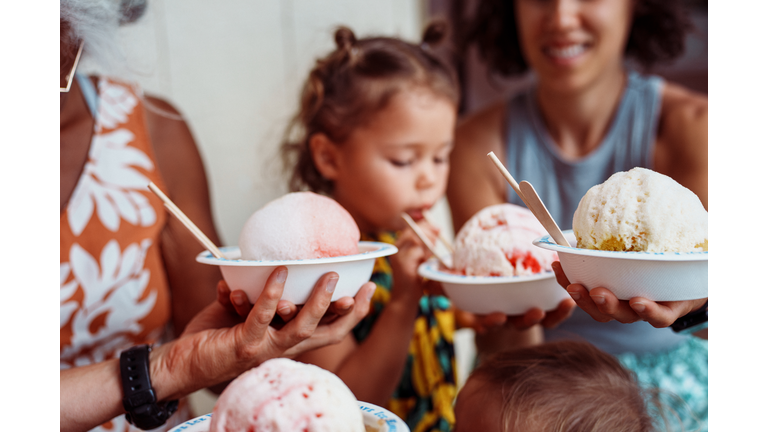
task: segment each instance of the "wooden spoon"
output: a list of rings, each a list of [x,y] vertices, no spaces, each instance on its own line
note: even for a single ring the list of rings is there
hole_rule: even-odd
[[[550,235],[555,242],[560,245],[570,247],[569,243],[565,238],[562,232],[543,203],[533,187],[529,182],[525,181],[519,184],[517,182],[496,156],[493,152],[486,154],[493,162],[521,199]]]
[[[175,216],[195,237],[201,245],[207,249],[215,258],[226,259],[224,255],[202,231],[161,191],[153,182],[149,182],[148,188],[154,193],[163,201],[165,206],[171,214]]]
[[[427,247],[430,251],[446,268],[451,269],[453,268],[451,264],[441,257],[437,252],[436,248],[431,243],[426,235],[423,231],[413,219],[406,213],[402,213],[401,216],[411,228],[415,232],[419,238]]]

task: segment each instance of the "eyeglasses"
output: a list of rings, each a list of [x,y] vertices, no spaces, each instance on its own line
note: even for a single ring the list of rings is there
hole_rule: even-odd
[[[66,87],[60,87],[60,92],[69,92],[72,82],[74,78],[75,74],[84,45],[84,40],[80,45],[77,54],[72,68],[66,78],[67,79],[67,83]]]

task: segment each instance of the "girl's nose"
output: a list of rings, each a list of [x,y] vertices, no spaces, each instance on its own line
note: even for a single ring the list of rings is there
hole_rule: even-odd
[[[432,187],[436,184],[437,176],[437,171],[433,164],[429,163],[422,164],[422,165],[418,175],[416,185],[417,189],[422,190],[427,189]]]
[[[559,31],[565,31],[570,30],[578,26],[579,22],[579,0],[553,0],[549,2],[550,6],[548,23],[551,29]]]

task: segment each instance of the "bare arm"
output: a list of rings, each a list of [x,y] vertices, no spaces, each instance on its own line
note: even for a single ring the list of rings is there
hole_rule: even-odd
[[[447,187],[447,196],[450,206],[455,229],[457,232],[470,217],[485,207],[506,202],[506,184],[503,178],[496,170],[487,156],[492,150],[501,160],[505,160],[505,152],[502,136],[502,122],[504,111],[504,104],[497,104],[464,121],[457,129],[454,148],[450,157],[451,169]]]
[[[270,275],[261,294],[245,320],[216,301],[210,304],[194,317],[180,338],[151,350],[149,361],[151,382],[158,400],[164,401],[176,399],[198,390],[231,379],[268,359],[283,356],[294,356],[302,352],[339,341],[368,313],[370,296],[374,287],[372,283],[365,284],[356,295],[353,311],[328,324],[319,324],[330,304],[333,292],[326,289],[331,279],[339,275],[328,273],[319,279],[307,303],[290,322],[278,330],[270,326],[282,294],[287,271],[286,267],[279,267]],[[119,365],[118,359],[60,371],[60,430],[65,431],[81,431],[90,429],[123,413]]]
[[[414,325],[418,309],[418,303],[424,291],[421,277],[416,274],[416,267],[430,255],[412,231],[408,229],[403,232],[397,243],[399,252],[390,259],[393,271],[393,286],[391,299],[383,309],[367,338],[358,345],[351,333],[339,344],[306,353],[296,360],[314,364],[336,373],[352,391],[358,399],[384,406],[391,396],[400,380],[405,366],[405,361],[414,331]]]
[[[300,356],[296,360],[317,365],[338,375],[355,395],[357,399],[385,407],[399,382],[405,366],[405,360],[413,333],[418,302],[414,301],[409,304],[388,304],[383,310],[371,332],[363,342],[358,344],[352,334],[347,335],[341,343],[316,350]]]
[[[209,192],[204,165],[190,130],[184,121],[166,117],[153,111],[151,107],[146,110],[148,126],[160,173],[167,188],[166,195],[217,245],[221,245],[212,217]],[[222,275],[216,267],[196,263],[195,256],[204,249],[182,224],[174,216],[170,216],[161,236],[161,249],[172,296],[172,318],[176,335],[180,334],[194,315],[216,299],[216,286]],[[178,111],[169,103],[153,97],[147,97],[148,104],[176,115]]]
[[[655,169],[659,172],[669,176],[695,193],[700,199],[705,208],[708,208],[708,102],[706,97],[687,90],[681,87],[670,84],[666,86],[662,96],[662,107],[656,149],[654,156]]]

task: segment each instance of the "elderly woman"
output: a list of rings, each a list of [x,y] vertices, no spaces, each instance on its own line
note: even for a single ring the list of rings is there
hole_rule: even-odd
[[[354,299],[347,297],[334,303],[334,316],[326,315],[338,275],[330,272],[319,280],[308,302],[297,315],[295,306],[280,299],[287,272],[284,266],[274,270],[258,300],[252,307],[242,291],[229,292],[215,267],[194,264],[194,256],[201,248],[181,223],[165,214],[163,203],[146,188],[150,180],[160,186],[215,244],[219,244],[212,219],[204,167],[188,127],[171,105],[158,99],[143,96],[136,86],[107,76],[86,77],[76,74],[79,52],[119,71],[121,65],[114,36],[118,25],[136,19],[146,5],[142,2],[61,0],[60,45],[61,253],[60,354],[60,430],[124,430],[167,428],[189,418],[189,410],[182,397],[199,389],[219,385],[270,358],[293,355],[341,340],[367,313],[374,285],[368,282]],[[269,325],[277,310],[289,310],[279,330]]]

